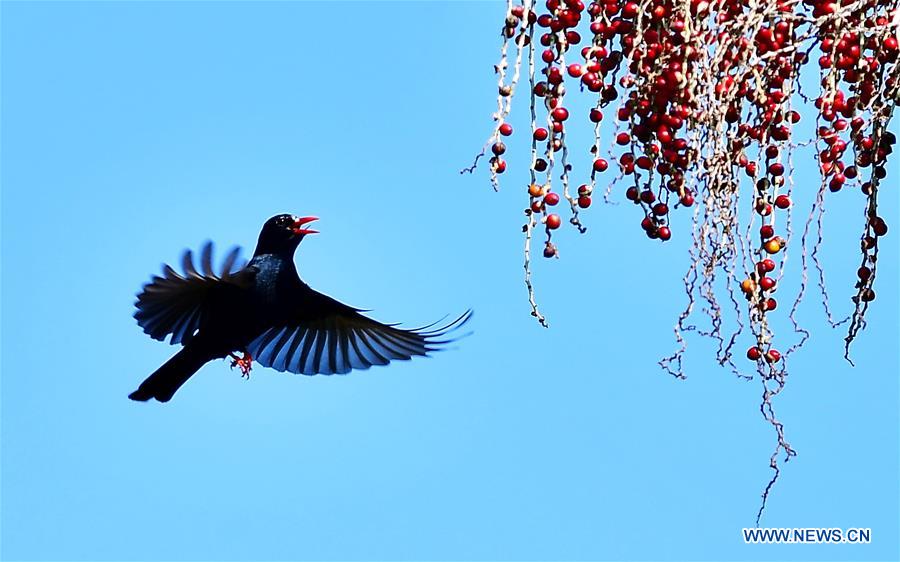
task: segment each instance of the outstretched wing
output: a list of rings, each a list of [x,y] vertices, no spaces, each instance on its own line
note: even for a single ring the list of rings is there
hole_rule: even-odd
[[[241,274],[246,262],[239,260],[240,247],[233,247],[226,256],[218,274],[213,269],[213,242],[207,242],[202,248],[200,254],[199,269],[193,264],[193,253],[189,249],[181,256],[184,274],[180,274],[168,265],[163,265],[163,276],[154,276],[137,296],[135,318],[146,334],[158,340],[164,340],[171,333],[170,344],[185,344],[195,335],[208,311],[209,294],[214,288],[224,284],[241,285],[247,282]]]
[[[323,374],[345,374],[354,369],[367,369],[374,365],[385,365],[394,360],[408,360],[415,356],[424,356],[455,340],[445,336],[464,325],[473,315],[468,311],[453,321],[436,328],[434,324],[416,329],[403,329],[394,324],[382,324],[363,315],[359,311],[308,288],[302,302],[293,307],[290,321],[267,329],[249,345],[247,350],[257,363],[276,370],[308,375]]]

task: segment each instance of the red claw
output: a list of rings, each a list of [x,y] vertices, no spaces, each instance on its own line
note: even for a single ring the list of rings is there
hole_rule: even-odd
[[[240,368],[242,377],[249,379],[250,372],[252,368],[253,357],[248,353],[243,351],[243,357],[239,357],[232,353],[229,355],[234,359],[231,364],[232,369],[236,366]]]

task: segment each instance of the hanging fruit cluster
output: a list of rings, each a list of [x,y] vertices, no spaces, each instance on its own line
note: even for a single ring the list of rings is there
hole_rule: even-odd
[[[745,355],[755,364],[764,386],[762,412],[777,431],[778,443],[770,463],[775,473],[763,496],[763,505],[778,474],[778,454],[794,455],[770,402],[785,385],[784,359],[804,342],[808,334],[793,317],[805,292],[808,258],[818,271],[829,321],[835,326],[824,290],[824,275],[818,259],[825,199],[850,186],[862,191],[866,211],[861,240],[861,258],[845,350],[846,358],[874,298],[879,241],[889,229],[877,209],[878,194],[896,138],[886,129],[900,95],[899,0],[775,0],[769,3],[734,0],[550,0],[541,3],[508,1],[503,28],[494,131],[482,154],[490,147],[490,177],[495,189],[509,166],[504,139],[515,132],[508,119],[523,70],[529,83],[531,149],[525,226],[525,279],[533,315],[546,326],[537,305],[531,278],[531,243],[535,230],[543,226],[545,258],[559,255],[553,236],[563,222],[557,209],[564,199],[569,205],[569,222],[584,233],[579,212],[590,207],[598,184],[605,184],[604,199],[619,192],[636,208],[636,220],[647,237],[664,243],[676,233],[670,215],[688,208],[692,224],[691,266],[683,279],[689,301],[674,330],[681,349],[659,363],[673,375],[683,378],[681,358],[686,346],[683,333],[695,329],[685,323],[700,299],[713,322],[708,335],[719,341],[717,360],[741,375],[733,360],[735,347],[747,327],[754,338]],[[806,115],[817,115],[814,140],[821,182],[799,243],[792,240],[792,153],[807,140],[795,138],[795,126],[801,119],[797,103],[809,105]],[[775,346],[768,316],[782,310],[776,297],[788,248],[799,245],[804,281],[788,315],[802,340],[783,353]],[[589,147],[570,143],[569,128],[586,121],[594,132]],[[567,101],[576,91],[591,98],[593,107],[583,115],[573,114]],[[799,78],[806,67],[819,73],[819,90],[811,95],[803,91]],[[723,333],[723,284],[738,327],[730,334]],[[590,169],[577,172],[569,162],[576,153],[588,157]],[[613,122],[611,135],[600,134],[604,120]],[[817,239],[807,252],[814,229]]]

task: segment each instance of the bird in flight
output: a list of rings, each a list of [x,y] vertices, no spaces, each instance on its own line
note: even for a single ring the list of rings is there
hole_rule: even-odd
[[[149,376],[128,398],[138,401],[169,401],[180,387],[208,361],[229,357],[247,378],[253,361],[276,370],[308,375],[323,374],[345,374],[350,371],[426,355],[453,341],[447,334],[463,326],[472,316],[471,310],[443,326],[406,329],[372,320],[356,309],[312,289],[299,278],[293,259],[297,246],[307,236],[318,232],[306,227],[318,218],[279,214],[264,224],[252,259],[242,267],[238,262],[239,248],[234,248],[227,254],[219,273],[214,272],[211,241],[200,252],[199,267],[195,267],[191,250],[186,251],[182,257],[183,275],[165,264],[162,276],[154,276],[137,296],[135,318],[144,331],[155,339],[184,346],[175,355]]]

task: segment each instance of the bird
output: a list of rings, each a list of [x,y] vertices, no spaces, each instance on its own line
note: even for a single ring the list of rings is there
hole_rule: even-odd
[[[343,374],[439,351],[466,334],[456,337],[447,336],[466,324],[473,315],[471,308],[452,321],[437,327],[437,323],[414,329],[405,329],[396,324],[383,324],[364,315],[365,310],[354,308],[313,289],[299,277],[293,256],[304,238],[319,232],[308,227],[317,217],[301,217],[287,213],[274,216],[263,224],[252,259],[244,264],[239,261],[240,247],[231,248],[217,273],[213,266],[213,243],[208,241],[201,249],[197,267],[190,249],[182,255],[183,274],[164,264],[162,275],[154,275],[136,296],[134,317],[143,331],[154,339],[182,346],[179,351],[149,376],[128,396],[131,400],[167,402],[203,366],[212,360],[230,358],[247,379],[254,363],[283,372],[310,375]]]

